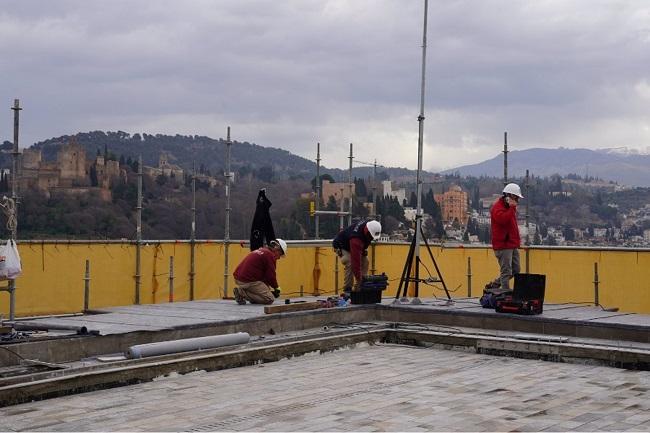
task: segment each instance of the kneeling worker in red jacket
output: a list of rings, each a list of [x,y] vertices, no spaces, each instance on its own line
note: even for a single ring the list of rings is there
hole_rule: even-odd
[[[492,246],[500,267],[500,276],[495,279],[491,285],[496,288],[499,284],[501,289],[505,291],[509,290],[509,281],[514,275],[520,273],[520,258],[518,249],[520,246],[520,237],[516,211],[519,199],[523,198],[520,187],[514,183],[510,183],[504,187],[502,196],[493,205],[491,209],[491,228]]]
[[[237,286],[233,291],[236,302],[241,305],[245,305],[247,300],[253,304],[273,304],[275,297],[274,292],[279,295],[279,288],[276,276],[276,261],[287,254],[287,245],[285,241],[281,239],[276,239],[269,242],[269,246],[260,248],[249,253],[236,268],[233,275]]]

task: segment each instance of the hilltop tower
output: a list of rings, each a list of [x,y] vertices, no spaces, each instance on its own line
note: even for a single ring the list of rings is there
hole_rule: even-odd
[[[57,155],[57,160],[60,171],[61,186],[84,185],[88,183],[88,172],[86,166],[86,150],[73,139],[66,145],[62,146]]]

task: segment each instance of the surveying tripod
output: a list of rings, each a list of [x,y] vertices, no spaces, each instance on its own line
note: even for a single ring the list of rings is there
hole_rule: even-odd
[[[451,297],[435,259],[421,227],[420,225],[420,234],[435,268],[437,275],[437,279],[430,277],[422,280],[419,275],[420,256],[416,257],[415,264],[414,259],[417,236],[414,235],[410,245],[408,254],[400,280],[400,283],[395,296],[396,300],[400,298],[400,293],[403,292],[402,297],[406,297],[408,285],[411,282],[415,282],[415,298],[419,298],[419,283],[424,282],[428,283],[435,282],[441,282],[445,292],[449,301]],[[415,270],[414,276],[411,276],[411,272],[414,264]]]

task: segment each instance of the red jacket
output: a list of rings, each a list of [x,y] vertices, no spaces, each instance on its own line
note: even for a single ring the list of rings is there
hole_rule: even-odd
[[[513,249],[520,247],[520,238],[517,220],[516,207],[511,207],[506,204],[502,196],[493,205],[491,209],[491,233],[492,246],[494,250]]]
[[[274,289],[278,287],[276,276],[276,260],[271,250],[265,247],[263,247],[249,253],[236,268],[233,275],[236,280],[246,283],[257,281],[261,281],[268,285]]]
[[[350,263],[353,274],[358,282],[360,282],[362,277],[361,272],[361,267],[362,255],[367,247],[362,239],[358,238],[350,238]]]

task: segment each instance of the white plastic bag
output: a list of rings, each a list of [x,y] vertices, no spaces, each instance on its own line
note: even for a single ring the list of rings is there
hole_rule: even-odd
[[[15,279],[22,273],[21,261],[15,241],[10,239],[5,246],[0,247],[0,279]]]

